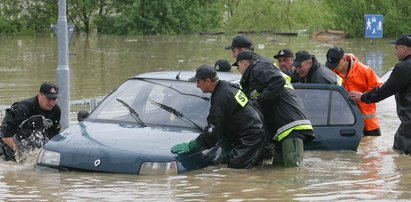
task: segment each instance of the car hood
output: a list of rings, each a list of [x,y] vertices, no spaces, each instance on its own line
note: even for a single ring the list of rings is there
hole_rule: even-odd
[[[72,126],[54,137],[44,145],[44,149],[54,151],[60,153],[60,167],[107,172],[137,173],[142,162],[166,162],[177,160],[177,155],[171,153],[170,150],[172,146],[179,143],[186,142],[197,137],[199,132],[195,130],[189,130],[180,128],[160,127],[143,127],[133,124],[105,123],[85,121]]]

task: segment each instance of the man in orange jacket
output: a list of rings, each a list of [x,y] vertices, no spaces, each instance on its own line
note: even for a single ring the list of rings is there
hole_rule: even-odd
[[[379,78],[374,72],[371,68],[363,64],[359,61],[357,57],[352,54],[348,54],[344,53],[343,49],[335,47],[328,50],[326,57],[327,60],[326,65],[328,68],[332,70],[343,79],[343,85],[348,92],[353,91],[364,92],[369,91],[374,88],[383,85]],[[376,114],[376,103],[368,104],[360,101],[356,101],[359,109],[363,115],[365,124],[365,128],[363,134],[367,136],[380,136],[381,134],[379,124],[379,120]]]

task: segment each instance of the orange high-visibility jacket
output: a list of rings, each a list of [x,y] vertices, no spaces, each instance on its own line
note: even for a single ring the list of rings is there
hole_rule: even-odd
[[[363,64],[359,61],[357,57],[351,54],[347,54],[351,57],[351,67],[348,73],[347,77],[340,72],[334,69],[334,72],[340,76],[343,80],[343,85],[348,92],[353,91],[364,92],[369,91],[374,88],[383,85],[379,78],[370,67]],[[365,124],[365,130],[368,131],[374,130],[379,128],[379,120],[376,114],[376,103],[367,104],[363,102],[359,101],[357,103],[360,111],[363,115]]]

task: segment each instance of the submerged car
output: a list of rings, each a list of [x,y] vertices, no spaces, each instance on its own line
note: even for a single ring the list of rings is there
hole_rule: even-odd
[[[70,127],[51,139],[45,144],[38,157],[38,165],[63,170],[75,170],[137,174],[177,174],[186,171],[205,167],[211,164],[219,150],[213,149],[189,155],[178,155],[171,153],[170,148],[176,144],[189,141],[197,137],[206,125],[206,119],[210,105],[210,94],[203,94],[190,79],[195,73],[194,71],[184,71],[182,72],[158,72],[141,74],[131,78],[126,81],[106,97],[99,104],[84,121]],[[362,117],[355,103],[349,99],[346,91],[340,86],[305,84],[294,84],[295,89],[304,102],[309,117],[314,127],[316,138],[305,145],[305,149],[330,150],[356,150],[360,141],[364,125]],[[234,83],[239,83],[241,75],[227,72],[219,72],[219,78]]]

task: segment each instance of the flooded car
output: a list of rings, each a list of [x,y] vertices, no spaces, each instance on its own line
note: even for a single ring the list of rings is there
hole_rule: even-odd
[[[214,149],[188,155],[177,155],[171,153],[170,148],[176,144],[194,139],[199,135],[207,123],[206,119],[210,105],[210,94],[203,94],[190,79],[195,73],[194,71],[184,71],[182,72],[157,72],[141,74],[127,80],[101,101],[85,120],[68,128],[48,141],[44,146],[39,155],[37,165],[44,167],[49,167],[61,170],[74,170],[136,174],[177,174],[185,171],[202,168],[211,164],[219,151]],[[350,100],[344,88],[339,86],[307,84],[294,84],[297,93],[303,100],[309,117],[313,124],[316,136],[314,140],[304,146],[308,149],[335,150],[356,150],[361,138],[364,124],[360,113],[354,102]],[[235,83],[239,82],[241,75],[227,72],[219,72],[220,79]]]

